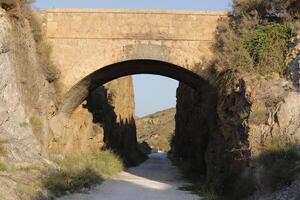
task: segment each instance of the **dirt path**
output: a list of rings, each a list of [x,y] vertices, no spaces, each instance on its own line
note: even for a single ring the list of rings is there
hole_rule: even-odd
[[[177,168],[173,166],[170,161],[164,153],[156,153],[150,155],[150,158],[144,163],[137,167],[131,168],[106,181],[102,184],[91,191],[87,194],[78,194],[66,196],[58,199],[61,200],[199,200],[199,197],[196,196],[183,191],[178,190],[178,188],[186,183],[183,179]]]

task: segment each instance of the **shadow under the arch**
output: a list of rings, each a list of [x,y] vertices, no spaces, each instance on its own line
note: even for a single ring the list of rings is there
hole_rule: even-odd
[[[175,156],[182,158],[186,158],[185,160],[192,163],[196,163],[194,169],[204,174],[207,174],[205,155],[209,145],[211,146],[217,144],[213,141],[222,141],[220,131],[217,125],[217,116],[216,105],[217,91],[215,86],[211,84],[204,76],[211,72],[204,72],[196,73],[186,68],[162,61],[150,60],[130,60],[103,67],[89,75],[75,85],[66,95],[61,105],[60,112],[65,113],[70,113],[85,100],[87,102],[85,106],[93,115],[93,122],[98,123],[104,128],[104,140],[106,147],[111,149],[121,155],[128,164],[137,164],[134,159],[142,157],[137,149],[136,134],[136,130],[134,118],[121,119],[114,111],[114,108],[111,103],[111,98],[104,86],[99,86],[118,78],[129,75],[138,74],[154,74],[169,77],[179,81],[190,88],[193,88],[192,92],[185,92],[181,95],[189,95],[186,97],[181,96],[181,113],[176,116],[187,116],[179,119],[182,129],[176,129],[181,134],[177,134],[174,141]],[[203,74],[202,78],[199,74]],[[221,147],[216,148],[221,150]]]
[[[133,116],[129,118],[124,119],[119,116],[117,116],[114,109],[113,94],[109,93],[105,86],[101,86],[96,89],[92,91],[86,99],[86,103],[82,105],[93,115],[93,123],[95,123],[102,127],[104,131],[104,141],[105,145],[102,149],[109,149],[118,154],[121,158],[126,166],[134,166],[145,160],[147,157],[137,148],[136,129],[135,121]]]

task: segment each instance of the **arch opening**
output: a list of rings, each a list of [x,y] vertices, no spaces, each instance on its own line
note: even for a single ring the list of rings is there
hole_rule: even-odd
[[[137,60],[129,60],[112,64],[99,69],[90,74],[73,86],[65,96],[59,108],[57,117],[53,118],[52,123],[55,131],[55,125],[59,124],[57,130],[63,130],[60,136],[73,130],[63,129],[73,124],[80,132],[82,136],[86,133],[81,128],[81,124],[77,122],[82,118],[76,118],[78,113],[82,111],[80,105],[92,115],[93,124],[100,123],[103,129],[103,148],[113,149],[116,152],[123,158],[128,166],[134,165],[143,160],[143,156],[138,149],[138,143],[137,139],[135,119],[134,115],[123,117],[116,114],[107,97],[110,97],[103,85],[114,80],[125,76],[139,74],[150,74],[168,77],[179,81],[184,86],[181,91],[185,91],[180,97],[187,96],[179,103],[179,107],[184,108],[178,111],[188,110],[188,112],[192,111],[190,117],[196,120],[187,120],[194,124],[198,124],[197,129],[205,128],[204,134],[201,138],[202,142],[200,151],[197,156],[201,162],[199,167],[204,175],[206,172],[205,153],[207,146],[207,133],[210,128],[210,124],[214,122],[213,106],[215,108],[214,100],[215,89],[208,81],[199,75],[183,67],[167,62],[157,60],[141,59]],[[211,106],[205,106],[204,111],[207,119],[201,123],[196,123],[197,118],[193,117],[203,108],[197,102],[203,103]],[[184,155],[186,151],[177,147],[174,152],[180,152],[179,156]],[[178,144],[175,140],[171,143],[177,146],[185,146]],[[178,130],[182,131],[185,127],[181,126]],[[79,112],[73,112],[79,107]],[[93,96],[92,92],[96,92],[96,96]],[[99,92],[100,96],[97,96],[97,89]],[[174,123],[177,125],[177,118]],[[190,106],[186,110],[186,105]],[[203,126],[203,124],[209,124],[207,126]],[[192,133],[187,133],[193,137]],[[197,107],[196,111],[193,107]],[[183,141],[183,144],[188,141]],[[136,157],[132,160],[130,159]]]
[[[59,108],[59,112],[70,114],[86,99],[90,92],[94,90],[98,87],[102,85],[115,79],[130,75],[143,74],[148,74],[159,75],[171,78],[185,84],[194,89],[201,87],[209,86],[209,83],[197,74],[187,69],[177,65],[167,62],[155,60],[143,59],[137,60],[131,60],[115,63],[101,68],[87,76],[70,89],[68,93],[64,97],[62,102]]]

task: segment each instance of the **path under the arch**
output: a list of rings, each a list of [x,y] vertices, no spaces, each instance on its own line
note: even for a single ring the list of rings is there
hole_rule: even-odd
[[[165,153],[153,153],[148,160],[139,166],[131,168],[106,181],[86,194],[75,194],[59,198],[59,200],[155,200],[198,200],[201,199],[197,196],[184,191],[178,190],[179,187],[187,184],[182,175],[177,168],[173,166]]]

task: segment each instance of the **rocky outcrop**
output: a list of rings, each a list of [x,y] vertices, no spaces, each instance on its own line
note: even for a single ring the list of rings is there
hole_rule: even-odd
[[[146,116],[141,118],[137,118],[136,121],[138,141],[141,142],[145,142],[149,144],[152,148],[156,149],[160,149],[165,151],[169,151],[170,149],[170,141],[174,133],[175,125],[175,116],[176,110],[175,108],[171,108],[169,109],[163,110]]]
[[[292,81],[294,86],[299,90],[300,88],[300,33],[298,33],[298,36],[293,39],[296,41],[293,41],[297,44],[290,53],[286,61],[287,67],[286,74],[289,80],[290,79]]]
[[[207,183],[217,188],[232,194],[238,184],[246,187],[239,187],[238,193],[245,196],[253,192],[253,186],[261,189],[265,188],[261,179],[268,169],[262,167],[259,161],[260,156],[263,152],[264,145],[271,142],[275,138],[299,139],[300,134],[300,95],[290,82],[282,78],[275,74],[264,77],[251,74],[239,73],[229,70],[219,73],[216,79],[216,96],[213,98],[206,95],[205,90],[200,90],[197,92],[181,85],[178,90],[177,97],[177,107],[175,136],[173,140],[173,145],[174,155],[189,163],[193,170],[206,175]],[[242,196],[236,196],[232,199],[240,199]],[[216,116],[214,120],[211,116]]]
[[[300,111],[299,109],[300,97],[298,93],[292,89],[292,85],[287,81],[281,78],[277,75],[269,76],[267,79],[248,74],[238,74],[228,71],[221,75],[223,79],[220,84],[218,96],[218,109],[219,123],[222,135],[225,140],[225,148],[228,152],[226,157],[230,159],[226,161],[229,168],[233,169],[237,174],[249,167],[254,167],[252,160],[259,156],[262,150],[262,145],[278,135],[285,135],[288,137],[295,136],[299,130],[299,123]],[[227,173],[232,173],[231,170]]]
[[[132,78],[130,76],[115,80],[104,85],[91,92],[89,96],[82,105],[77,108],[70,116],[54,116],[51,120],[51,125],[52,133],[49,140],[49,152],[57,154],[64,154],[71,153],[76,151],[80,152],[93,151],[108,148],[118,152],[122,157],[124,153],[124,160],[131,163],[129,154],[133,153],[138,153],[137,146],[136,130],[134,116],[135,110]]]
[[[49,162],[46,147],[48,135],[48,106],[53,105],[49,99],[54,96],[54,89],[46,80],[40,67],[36,53],[35,44],[29,24],[18,8],[13,6],[9,11],[0,8],[0,111],[0,128],[1,148],[4,149],[0,156],[1,172],[0,185],[1,185],[0,194],[0,199],[7,200],[32,199],[34,194],[29,194],[30,189],[28,183],[34,183],[40,178],[41,174],[37,171],[31,171],[31,166],[38,166],[51,163]],[[28,171],[19,170],[27,167]]]
[[[182,83],[177,90],[177,103],[176,108],[177,110],[175,118],[176,122],[175,135],[172,140],[172,152],[174,156],[180,158],[189,165],[191,171],[196,171],[201,174],[207,174],[207,164],[205,160],[205,156],[209,142],[209,138],[212,133],[216,132],[216,92],[213,86],[208,83],[199,87],[197,91]]]
[[[9,160],[33,162],[42,159],[42,155],[46,155],[44,145],[46,142],[48,132],[47,115],[47,107],[50,103],[49,98],[53,90],[44,77],[37,60],[35,49],[35,45],[28,22],[21,16],[17,19],[11,19],[5,10],[0,9],[0,67],[1,71],[0,86],[0,127],[1,139],[3,140],[8,152],[7,156]]]

